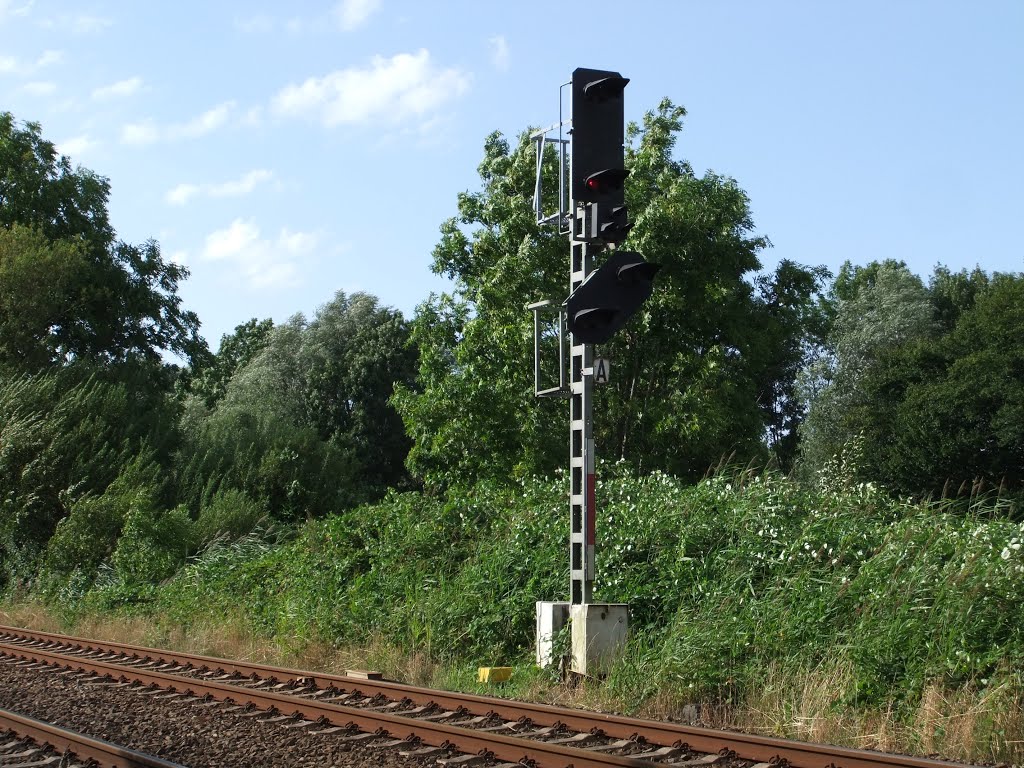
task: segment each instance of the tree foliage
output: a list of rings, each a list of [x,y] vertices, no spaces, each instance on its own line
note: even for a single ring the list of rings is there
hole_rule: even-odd
[[[1019,491],[1024,480],[1024,346],[1020,332],[1024,324],[1024,277],[996,274],[987,288],[976,294],[973,306],[966,307],[949,333],[892,350],[881,358],[875,373],[866,384],[866,395],[873,405],[854,415],[862,421],[867,438],[865,471],[901,493],[955,495],[989,486]]]
[[[873,405],[863,383],[875,367],[880,356],[888,350],[913,341],[930,337],[936,332],[935,313],[925,286],[902,262],[886,261],[861,268],[845,263],[837,277],[832,292],[834,314],[827,340],[828,353],[818,358],[814,367],[806,370],[802,385],[809,409],[802,431],[802,450],[805,461],[811,467],[821,467],[861,433],[862,425],[853,414]]]
[[[177,289],[187,270],[163,261],[155,241],[136,246],[118,240],[108,218],[109,183],[105,179],[57,154],[37,123],[17,124],[9,113],[0,113],[0,560],[32,564],[56,529],[75,505],[100,498],[136,456],[144,455],[166,470],[177,438],[178,407],[168,396],[175,369],[162,358],[168,352],[198,363],[207,353],[195,314],[182,309]],[[168,502],[163,483],[157,501]]]
[[[93,568],[112,552],[125,517],[131,508],[140,505],[150,508],[156,505],[162,484],[160,467],[144,452],[125,463],[123,469],[102,491],[87,493],[71,504],[71,513],[61,521],[54,536],[48,541],[48,570],[65,574],[81,567]]]
[[[46,351],[52,364],[81,359],[115,363],[138,357],[159,365],[161,352],[173,352],[187,359],[204,356],[206,347],[198,332],[198,316],[183,309],[176,289],[188,273],[184,267],[163,261],[157,242],[151,240],[139,246],[117,240],[107,212],[109,181],[84,168],[72,169],[69,158],[59,156],[53,144],[42,137],[39,123],[17,124],[10,112],[0,114],[0,228],[11,229],[17,224],[35,230],[58,250],[46,259],[61,267],[45,290],[31,291],[20,300],[33,317],[51,320],[40,348],[29,356],[34,361]],[[32,280],[39,268],[31,257],[42,249],[39,239],[19,234],[5,240],[0,295],[8,294],[13,286]],[[9,322],[1,305],[0,322]],[[69,249],[81,256],[71,259]]]
[[[61,326],[73,308],[67,302],[69,291],[86,268],[86,259],[80,244],[70,240],[51,242],[37,230],[16,224],[9,228],[0,228],[0,369],[38,371],[61,357],[60,342],[52,330]]]
[[[178,410],[175,403],[151,388],[147,370],[132,378],[124,369],[114,373],[80,364],[69,368],[6,379],[0,377],[0,560],[31,558],[38,553],[77,500],[100,495],[141,454],[166,467],[175,444]],[[160,485],[160,501],[167,501],[166,486]]]
[[[253,318],[244,323],[236,326],[233,332],[222,336],[218,350],[199,371],[192,371],[188,379],[188,387],[191,392],[202,397],[207,406],[211,407],[224,396],[228,384],[233,375],[246,365],[268,344],[274,325],[271,319],[257,320]]]
[[[350,297],[340,292],[308,322],[300,315],[266,333],[265,342],[259,325],[239,326],[233,343],[220,353],[248,357],[227,380],[223,395],[210,404],[205,394],[195,395],[187,402],[184,423],[185,445],[179,457],[181,494],[196,509],[230,488],[267,504],[271,514],[284,518],[322,515],[382,495],[385,489],[402,482],[408,444],[398,417],[388,402],[394,382],[410,383],[415,365],[415,350],[408,345],[408,331],[400,312],[380,306],[374,297],[359,292]]]
[[[450,219],[441,226],[441,240],[433,252],[433,270],[456,280],[455,293],[432,296],[418,308],[411,333],[421,355],[416,386],[397,389],[394,401],[413,443],[408,464],[412,473],[433,484],[468,481],[472,478],[528,473],[536,467],[551,467],[562,452],[564,430],[551,408],[538,408],[532,401],[531,327],[525,305],[530,300],[558,295],[563,290],[566,255],[564,239],[537,225],[527,197],[533,186],[535,163],[524,136],[514,152],[497,132],[487,138],[479,171],[484,190],[458,195],[459,219]]]
[[[834,320],[826,342],[827,351],[816,368],[805,371],[803,384],[810,410],[803,428],[803,459],[807,470],[820,469],[856,442],[857,466],[852,469],[859,479],[879,481],[897,493],[913,495],[953,495],[986,487],[1021,488],[1024,453],[1024,433],[1019,428],[1024,392],[1020,385],[1024,354],[1019,337],[1024,276],[998,273],[990,277],[979,269],[954,273],[944,267],[937,267],[927,286],[901,262],[885,261],[858,267],[844,265],[833,287]]]
[[[409,446],[400,418],[389,402],[396,383],[407,384],[412,381],[416,363],[416,349],[410,345],[408,326],[399,311],[381,306],[376,298],[362,292],[347,296],[340,290],[333,300],[322,306],[304,331],[297,361],[302,379],[302,398],[306,417],[322,439],[333,442],[355,457],[361,482],[376,496],[404,479],[403,462]]]

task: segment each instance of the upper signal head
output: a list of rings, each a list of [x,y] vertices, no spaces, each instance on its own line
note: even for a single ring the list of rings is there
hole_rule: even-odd
[[[624,199],[623,182],[627,173],[624,168],[624,87],[630,81],[616,72],[579,68],[572,73],[572,111],[571,192],[574,203],[603,202],[621,205]]]

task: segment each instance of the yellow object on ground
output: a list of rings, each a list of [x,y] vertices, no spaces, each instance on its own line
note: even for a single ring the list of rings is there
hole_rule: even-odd
[[[505,682],[509,680],[514,669],[510,667],[480,667],[478,670],[478,682],[483,683],[496,683]]]

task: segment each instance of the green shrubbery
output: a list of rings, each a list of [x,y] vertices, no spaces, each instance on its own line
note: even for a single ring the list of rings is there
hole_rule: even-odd
[[[254,624],[261,630],[302,638],[313,634],[338,644],[384,637],[406,648],[424,649],[440,658],[454,660],[507,658],[532,652],[533,602],[557,596],[569,577],[561,556],[565,545],[558,534],[564,513],[561,489],[551,482],[528,481],[507,489],[487,484],[476,487],[457,504],[414,493],[390,494],[383,502],[305,525],[293,539],[278,547],[217,547],[204,553],[161,590],[158,607],[179,622],[197,618],[199,604],[215,612],[229,610],[243,601]]]
[[[0,563],[24,555],[33,560],[76,501],[90,495],[100,494],[142,453],[153,459],[153,445],[147,433],[174,432],[168,423],[174,408],[140,403],[139,393],[124,382],[108,380],[103,371],[85,366],[33,376],[0,377]],[[0,585],[6,580],[0,572]]]
[[[234,541],[252,532],[260,523],[268,518],[269,512],[266,504],[255,501],[243,492],[235,489],[225,489],[215,494],[208,504],[203,506],[195,523],[193,536],[198,546],[206,546],[219,537],[229,541]]]
[[[730,696],[735,689],[759,684],[764,668],[781,663],[794,671],[837,660],[852,667],[854,676],[847,698],[870,706],[915,699],[928,681],[957,686],[969,681],[983,684],[1018,667],[1024,658],[1024,631],[1018,619],[1024,604],[1024,559],[1020,552],[1024,526],[1011,520],[997,503],[977,504],[965,513],[945,506],[896,502],[869,484],[811,493],[780,477],[769,475],[712,478],[693,488],[681,487],[665,476],[621,483],[610,492],[609,516],[619,518],[600,569],[613,583],[602,598],[633,602],[640,637],[647,635],[636,663],[646,674],[627,668],[617,681],[637,696],[673,688],[683,697]]]
[[[869,484],[810,491],[777,474],[743,472],[712,477],[693,487],[660,473],[637,479],[622,467],[605,466],[600,486],[598,599],[631,603],[633,628],[630,651],[609,679],[611,690],[637,702],[656,694],[678,700],[728,700],[759,684],[766,668],[798,671],[829,662],[852,670],[848,687],[837,696],[853,706],[912,705],[927,683],[987,685],[1007,678],[1024,663],[1024,631],[1018,618],[1024,611],[1024,528],[998,500],[976,502],[968,509],[896,501]],[[447,499],[396,492],[380,503],[307,524],[285,541],[259,530],[230,543],[222,536],[148,595],[148,610],[177,624],[235,612],[241,605],[254,630],[300,643],[315,639],[342,645],[380,640],[454,664],[525,661],[532,653],[534,601],[561,598],[567,589],[565,483],[559,479],[520,481],[507,488],[486,483]],[[99,580],[84,604],[133,602],[142,583],[157,584],[183,559],[182,541],[194,540],[196,525],[174,512],[156,516],[129,505],[121,541],[109,559],[113,577]],[[122,593],[124,584],[136,584],[131,601]]]

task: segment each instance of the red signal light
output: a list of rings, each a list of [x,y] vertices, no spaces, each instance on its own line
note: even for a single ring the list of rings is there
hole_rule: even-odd
[[[586,182],[586,186],[591,190],[596,192],[600,190],[601,185],[598,179],[594,178],[589,178]]]

